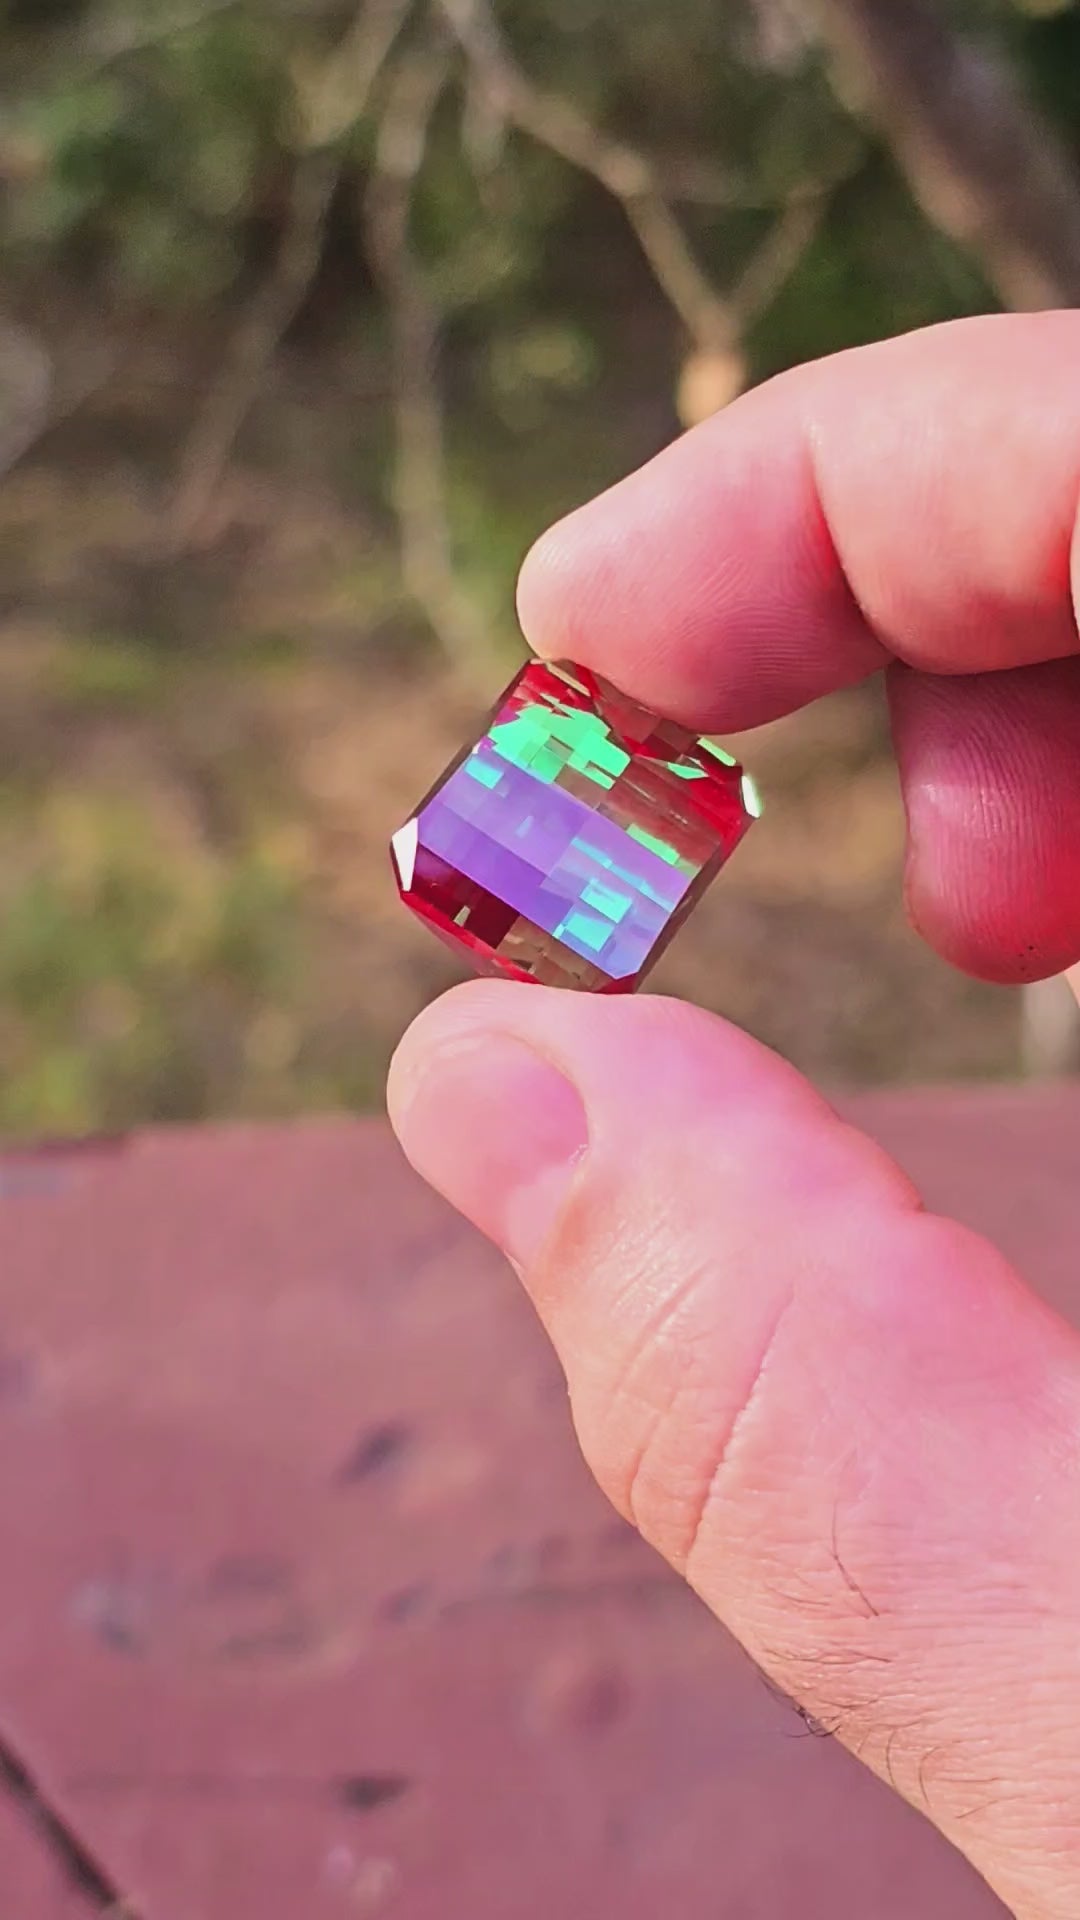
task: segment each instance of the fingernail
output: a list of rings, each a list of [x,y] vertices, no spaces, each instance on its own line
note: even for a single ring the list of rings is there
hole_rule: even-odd
[[[499,1032],[462,1037],[441,1048],[400,1056],[391,1078],[390,1115],[404,1150],[417,1171],[521,1267],[528,1268],[551,1233],[587,1143],[585,1112],[577,1089],[555,1068],[519,1040]]]

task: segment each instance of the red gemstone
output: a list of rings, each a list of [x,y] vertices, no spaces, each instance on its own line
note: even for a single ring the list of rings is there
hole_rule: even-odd
[[[503,694],[474,743],[456,758],[391,844],[399,888],[404,902],[481,973],[608,993],[635,990],[731,853],[759,811],[754,788],[739,766],[712,743],[646,710],[583,668],[529,661]]]

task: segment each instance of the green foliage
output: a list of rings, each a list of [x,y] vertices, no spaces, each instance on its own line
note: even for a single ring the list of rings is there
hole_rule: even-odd
[[[155,703],[166,690],[167,676],[161,652],[135,640],[100,634],[59,648],[51,662],[50,680],[52,693],[61,704],[84,713],[89,709],[143,709]]]
[[[0,908],[0,1028],[5,1073],[0,1079],[0,1132],[74,1132],[146,1119],[192,1118],[214,1110],[226,1093],[230,1104],[254,1112],[273,1110],[280,1099],[280,1076],[292,1064],[291,1007],[298,980],[295,883],[289,871],[256,847],[222,861],[170,842],[133,809],[59,790],[30,814],[23,804],[0,825],[0,868],[6,876]]]
[[[121,51],[139,33],[118,23],[110,33],[110,9],[83,7],[79,23],[86,47],[103,49],[98,59],[65,54],[51,38],[37,62],[28,47],[14,66],[23,81],[4,115],[2,139],[16,162],[9,172],[4,224],[7,240],[25,261],[76,248],[136,298],[148,293],[188,304],[215,297],[236,278],[244,224],[253,214],[270,166],[286,152],[281,140],[291,99],[286,44],[243,8],[207,18],[205,25],[154,41],[154,9],[137,18],[147,45]]]

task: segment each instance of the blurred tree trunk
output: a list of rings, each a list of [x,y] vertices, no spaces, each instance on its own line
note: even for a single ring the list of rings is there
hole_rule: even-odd
[[[841,85],[850,80],[863,107],[887,136],[926,215],[974,256],[1006,305],[1022,309],[1080,305],[1080,183],[1052,132],[1024,99],[1007,67],[989,48],[963,36],[943,19],[933,0],[815,0],[819,20],[839,59]]]

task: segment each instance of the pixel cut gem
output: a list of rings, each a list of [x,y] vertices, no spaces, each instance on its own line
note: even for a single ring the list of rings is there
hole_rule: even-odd
[[[646,710],[586,669],[531,660],[507,687],[477,739],[456,758],[391,843],[400,896],[447,944],[484,974],[608,994],[633,993],[761,811],[753,783],[732,758],[709,741]]]

